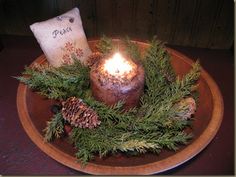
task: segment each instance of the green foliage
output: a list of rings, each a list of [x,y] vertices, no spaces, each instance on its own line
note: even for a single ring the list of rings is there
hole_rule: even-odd
[[[98,51],[105,55],[111,52],[114,48],[113,43],[112,45],[112,40],[106,36],[104,34],[99,41],[96,47],[97,47]]]
[[[30,67],[26,67],[24,73],[23,71],[23,76],[17,77],[18,80],[27,85],[31,88],[35,90],[39,91],[40,94],[47,97],[51,99],[65,99],[72,96],[81,97],[83,97],[84,93],[83,90],[85,90],[89,88],[89,69],[81,64],[78,60],[74,59],[74,64],[70,65],[64,65],[58,68],[56,68],[48,66],[42,67],[44,66],[36,66],[37,69]]]
[[[44,140],[48,142],[53,140],[55,138],[60,138],[62,134],[64,131],[64,120],[62,115],[60,114],[62,113],[58,113],[56,114],[52,117],[50,121],[47,121],[47,126],[43,131],[45,132],[44,139]]]
[[[195,85],[200,74],[200,66],[198,62],[195,63],[191,71],[181,79],[178,77],[176,78],[175,74],[172,67],[170,63],[170,57],[168,53],[164,50],[161,43],[154,38],[149,48],[146,53],[143,63],[145,70],[145,84],[147,88],[145,91],[146,92],[141,99],[141,106],[139,110],[142,114],[145,113],[143,121],[148,121],[155,122],[156,120],[160,121],[160,119],[164,119],[165,122],[167,118],[171,117],[175,111],[173,105],[177,102],[191,94],[192,89]]]
[[[141,53],[137,44],[133,42],[128,38],[130,37],[126,37],[123,41],[126,47],[126,51],[125,51],[132,59],[136,60],[141,61]]]
[[[72,96],[82,98],[84,102],[97,112],[101,121],[101,125],[94,129],[83,129],[74,127],[70,136],[70,140],[78,150],[76,156],[84,165],[97,154],[101,157],[111,153],[122,152],[128,153],[133,152],[138,154],[150,151],[154,153],[159,153],[161,149],[166,148],[173,150],[177,150],[179,144],[186,144],[193,135],[184,132],[184,128],[191,125],[191,121],[177,118],[186,111],[186,107],[182,106],[177,109],[174,105],[182,99],[191,95],[196,95],[195,87],[200,74],[200,66],[198,62],[195,63],[189,73],[185,75],[182,79],[176,76],[170,62],[171,58],[165,49],[163,44],[154,38],[150,43],[150,47],[146,51],[145,55],[142,56],[136,43],[132,42],[127,38],[122,42],[126,47],[126,52],[131,58],[139,60],[142,63],[145,70],[145,87],[144,94],[140,100],[140,107],[132,109],[126,112],[122,110],[123,103],[119,102],[115,105],[111,107],[95,100],[92,96],[89,87],[89,69],[77,62],[71,65],[58,68],[47,67],[36,70],[32,68],[26,68],[24,74],[28,76],[17,77],[22,82],[26,84],[48,98],[65,99]],[[60,113],[57,113],[54,117],[47,125],[45,138],[48,142],[54,137],[58,138],[63,130],[64,122]],[[115,48],[110,38],[104,36],[99,42],[97,47],[99,51],[105,55],[109,54]]]
[[[144,153],[148,150],[152,150],[156,151],[161,148],[157,143],[152,143],[148,142],[145,140],[140,140],[132,139],[134,140],[130,140],[120,143],[120,145],[116,147],[115,148],[123,152],[136,151],[140,153]]]

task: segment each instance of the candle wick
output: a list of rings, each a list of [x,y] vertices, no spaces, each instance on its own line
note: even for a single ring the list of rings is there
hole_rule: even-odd
[[[115,72],[118,73],[119,73],[119,69],[117,68]]]

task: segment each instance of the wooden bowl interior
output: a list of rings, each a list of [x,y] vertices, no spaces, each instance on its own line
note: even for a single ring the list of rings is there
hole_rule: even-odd
[[[55,104],[55,100],[49,100],[44,98],[35,92],[33,92],[29,89],[27,89],[27,104],[29,113],[31,118],[34,125],[41,134],[43,136],[42,130],[46,127],[46,121],[48,121],[53,114],[51,113],[50,109],[53,104]],[[207,126],[211,118],[212,114],[212,101],[211,92],[205,80],[201,76],[199,83],[199,91],[200,95],[199,106],[196,113],[192,131],[194,135],[194,139],[192,141],[201,135],[203,131]],[[176,153],[177,152],[171,151],[163,150],[163,152],[158,155],[151,154],[144,154],[136,157],[132,156],[132,157],[120,154],[115,155],[106,157],[102,159],[97,157],[91,162],[102,165],[115,166],[132,166],[141,165],[153,162],[164,159]],[[177,56],[173,56],[172,63],[176,73],[181,76],[187,73],[191,69],[191,65]],[[67,153],[73,157],[76,150],[68,142],[66,138],[54,141],[52,144],[62,151]],[[186,147],[182,145],[178,151],[182,150]],[[94,50],[93,42],[91,46]]]
[[[213,90],[208,84],[212,82],[210,77],[203,69],[201,73],[198,90],[200,94],[199,97],[199,103],[191,131],[194,135],[194,137],[187,146],[181,146],[176,152],[167,150],[163,150],[159,155],[149,153],[137,156],[130,156],[122,154],[114,154],[101,159],[97,157],[88,164],[88,168],[86,169],[81,168],[80,164],[76,164],[75,154],[76,150],[68,141],[67,137],[55,140],[50,144],[47,143],[43,144],[43,130],[46,126],[46,123],[53,115],[50,109],[52,105],[57,102],[54,100],[49,100],[21,84],[18,91],[18,109],[21,121],[28,134],[35,143],[50,156],[59,161],[60,161],[60,154],[64,154],[63,157],[62,163],[75,169],[94,174],[149,174],[155,172],[162,171],[180,164],[198,153],[208,144],[215,134],[217,130],[211,130],[209,133],[205,131],[211,123],[213,118],[213,114],[215,107],[214,98],[217,97],[221,98],[221,96],[216,85],[216,93],[211,92]],[[192,61],[180,55],[171,49],[167,49],[172,57],[172,64],[175,71],[180,77],[190,71],[191,67]],[[223,104],[220,99],[219,103],[217,103],[219,107],[219,114],[214,123],[211,127],[217,127],[214,129],[218,129],[219,125],[220,125],[223,112]],[[148,45],[145,43],[137,42],[143,54]],[[46,62],[45,56],[41,55],[35,62],[40,63]],[[94,52],[97,41],[90,41],[89,44]],[[175,160],[172,165],[171,158],[168,162],[164,160],[175,155]],[[120,50],[123,47],[119,40],[114,40],[115,43],[120,46]],[[159,161],[164,162],[159,164],[161,166],[156,166]],[[143,167],[148,167],[149,164],[153,164],[146,169]],[[204,133],[204,137],[198,138]],[[120,169],[116,167],[125,167]],[[19,98],[23,98],[24,102]],[[175,154],[179,154],[178,158]],[[137,172],[133,170],[137,168]],[[21,96],[22,93],[26,95]],[[21,109],[27,109],[22,111]]]

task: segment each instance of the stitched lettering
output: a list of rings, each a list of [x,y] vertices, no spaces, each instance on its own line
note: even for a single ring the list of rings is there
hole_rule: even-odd
[[[67,27],[63,29],[58,29],[60,30],[57,29],[52,32],[53,39],[54,37],[55,39],[58,35],[62,35],[61,36],[67,33],[72,31],[72,28],[71,27]]]

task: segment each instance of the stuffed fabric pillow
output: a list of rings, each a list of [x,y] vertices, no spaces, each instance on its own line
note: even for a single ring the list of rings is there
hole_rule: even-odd
[[[73,58],[77,58],[83,63],[85,63],[87,58],[91,53],[91,51],[88,45],[86,37],[83,28],[79,10],[78,8],[75,8],[61,15],[43,22],[38,22],[30,25],[30,29],[31,29],[46,57],[48,61],[52,66],[57,67],[61,66],[63,64],[69,64],[73,63]]]

